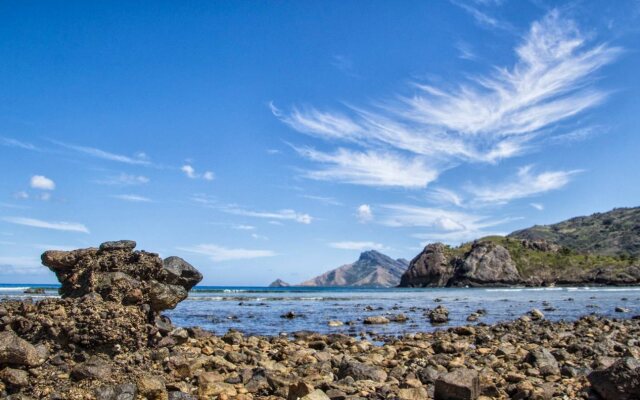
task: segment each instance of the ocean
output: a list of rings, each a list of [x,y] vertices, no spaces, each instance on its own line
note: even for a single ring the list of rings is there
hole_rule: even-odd
[[[188,299],[179,304],[176,309],[165,312],[177,326],[197,326],[222,335],[232,328],[248,334],[275,335],[300,331],[311,331],[325,333],[401,335],[406,333],[430,331],[446,327],[470,324],[465,320],[469,314],[479,309],[485,309],[487,313],[476,322],[489,324],[516,319],[534,308],[542,310],[548,320],[572,320],[591,313],[610,317],[627,318],[640,314],[640,287],[565,287],[543,288],[438,288],[422,289],[320,288],[294,287],[282,288],[198,286],[191,291]],[[0,284],[0,299],[22,299],[30,297],[36,300],[57,295],[57,285],[14,285]],[[447,324],[433,326],[424,314],[426,310],[441,305],[448,307],[450,320]],[[363,325],[363,319],[369,316],[393,316],[401,313],[408,317],[407,322],[394,322],[384,325]],[[27,295],[22,292],[28,288],[42,287],[46,292],[42,295]],[[342,321],[345,325],[337,327],[327,326],[330,320]],[[280,317],[292,311],[296,317],[291,319]],[[627,308],[628,312],[615,312],[616,307]]]

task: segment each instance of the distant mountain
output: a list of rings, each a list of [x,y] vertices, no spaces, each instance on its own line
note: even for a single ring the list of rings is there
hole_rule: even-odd
[[[593,214],[589,216],[576,217],[556,224],[536,226],[511,233],[508,237],[513,238],[532,240],[543,240],[563,246],[581,253],[585,253],[612,256],[640,256],[640,207],[632,208],[617,208],[607,212]]]
[[[452,247],[439,243],[430,244],[412,260],[409,267],[401,279],[400,286],[407,287],[476,286],[500,286],[523,285],[531,286],[564,285],[640,285],[640,208],[619,208],[608,212],[573,218],[553,225],[538,226],[514,232],[506,237],[498,236],[485,237],[457,247]]]
[[[272,282],[269,286],[270,287],[287,287],[291,286],[290,284],[280,279],[276,279],[276,280]]]
[[[393,287],[399,284],[400,278],[407,268],[409,263],[403,259],[395,260],[375,250],[371,250],[362,253],[357,261],[353,263],[344,265],[336,269],[332,270],[310,280],[301,283],[300,286],[349,286],[372,287]]]

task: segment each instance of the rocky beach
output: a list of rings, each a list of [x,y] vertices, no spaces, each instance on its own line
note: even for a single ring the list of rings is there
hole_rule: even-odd
[[[203,277],[196,269],[178,257],[163,259],[155,254],[135,250],[135,241],[104,242],[99,248],[44,252],[42,262],[55,272],[62,285],[59,297],[35,301],[4,301],[0,303],[0,395],[13,399],[306,399],[553,399],[632,399],[640,397],[640,319],[627,314],[626,320],[588,316],[569,322],[550,322],[540,310],[523,311],[522,317],[508,323],[489,325],[477,322],[483,310],[469,314],[469,325],[399,336],[377,335],[372,328],[369,335],[322,334],[304,331],[284,336],[256,336],[233,331],[217,336],[197,327],[176,327],[161,313],[176,306]],[[437,327],[457,311],[434,303],[424,317]],[[390,316],[383,311],[362,321],[363,328],[403,322],[402,314]]]

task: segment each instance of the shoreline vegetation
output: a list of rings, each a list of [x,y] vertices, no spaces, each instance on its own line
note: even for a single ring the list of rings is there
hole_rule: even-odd
[[[319,400],[334,399],[549,399],[553,398],[632,399],[640,395],[640,316],[622,319],[587,316],[572,322],[546,320],[543,313],[534,309],[514,321],[492,325],[480,323],[400,336],[371,335],[367,337],[299,332],[286,336],[250,336],[234,330],[218,337],[200,328],[177,328],[161,312],[175,307],[202,278],[201,273],[177,256],[162,260],[156,254],[135,250],[135,241],[104,242],[99,248],[44,252],[43,263],[55,272],[61,283],[61,298],[0,302],[0,395],[10,399],[98,399],[102,400],[149,399],[287,399]],[[425,316],[435,325],[448,320],[450,311],[440,303]],[[382,316],[364,319],[367,326],[390,323],[390,319]]]

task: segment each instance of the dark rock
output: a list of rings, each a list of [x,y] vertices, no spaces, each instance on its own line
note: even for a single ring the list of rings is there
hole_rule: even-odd
[[[45,294],[45,289],[43,288],[29,288],[25,290],[22,292],[25,294]]]
[[[640,398],[640,361],[634,358],[628,357],[620,359],[608,368],[598,371],[594,371],[588,375],[588,379],[593,389],[601,396],[603,400],[630,400]]]
[[[298,382],[298,383],[290,385],[288,391],[287,400],[298,400],[298,399],[308,395],[314,391],[314,387],[311,385],[302,381]]]
[[[381,368],[375,366],[362,363],[352,360],[344,360],[340,366],[338,373],[338,378],[343,379],[349,376],[355,380],[371,380],[377,382],[384,382],[387,378],[387,373]]]
[[[438,287],[445,286],[454,273],[453,267],[449,261],[449,247],[441,243],[437,243],[427,245],[422,252],[411,261],[408,270],[401,276],[400,286],[405,287]]]
[[[94,379],[106,381],[111,375],[111,367],[106,361],[101,358],[93,355],[88,361],[79,364],[74,367],[71,372],[71,375],[75,380]]]
[[[446,374],[437,379],[435,383],[434,400],[475,400],[480,394],[480,383],[478,373],[477,371],[468,369],[459,369]]]
[[[169,392],[168,399],[169,400],[197,400],[197,397],[193,395],[186,393],[178,391],[172,391],[174,392]]]
[[[108,241],[103,243],[98,247],[102,251],[106,251],[123,250],[132,251],[137,245],[135,241],[129,240],[121,240],[119,241]]]
[[[429,311],[428,314],[429,319],[432,324],[438,324],[445,323],[449,321],[449,312],[447,308],[439,304],[435,309]]]
[[[125,383],[120,385],[110,386],[104,386],[97,389],[95,394],[97,400],[135,400],[137,393],[137,388],[135,384],[129,383]]]
[[[203,277],[201,273],[190,264],[181,258],[176,256],[172,256],[164,259],[163,264],[165,275],[164,281],[167,283],[181,286],[188,291],[194,286],[201,281]]]

